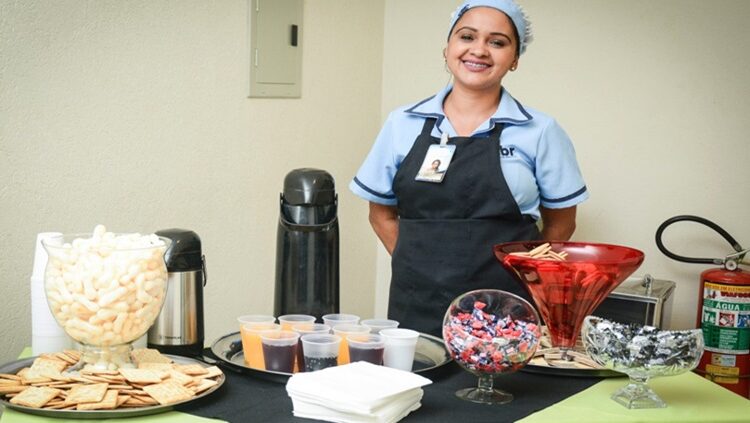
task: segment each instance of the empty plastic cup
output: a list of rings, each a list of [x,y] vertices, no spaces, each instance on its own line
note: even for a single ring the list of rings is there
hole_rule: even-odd
[[[300,323],[314,323],[316,319],[315,316],[310,315],[298,314],[290,314],[288,315],[279,316],[278,320],[281,326],[282,330],[291,330],[293,325]]]
[[[385,345],[383,336],[378,334],[366,334],[364,335],[352,335],[347,338],[349,352],[350,362],[364,361],[378,365],[383,365],[384,344]]]
[[[322,316],[323,323],[328,325],[332,327],[342,324],[358,324],[360,317],[352,314],[343,314],[337,313],[335,314],[329,314]]]
[[[264,361],[266,370],[287,373],[293,373],[298,340],[300,336],[298,332],[279,330],[269,330],[260,332],[260,336],[262,343]]]
[[[370,333],[370,329],[367,327],[362,325],[348,324],[341,324],[333,327],[333,333],[342,337],[338,359],[338,364],[341,365],[349,363],[349,354],[347,338],[352,335],[361,335]]]
[[[359,323],[370,328],[372,333],[378,334],[382,329],[395,328],[399,327],[399,322],[394,320],[386,319],[367,319],[362,321]]]
[[[292,326],[292,330],[302,335],[315,333],[320,334],[330,334],[330,326],[318,323],[299,323]],[[297,357],[295,365],[295,370],[305,372],[304,361],[304,346],[300,338],[298,342],[297,353]]]
[[[304,363],[306,372],[314,371],[336,366],[339,350],[339,346],[341,342],[341,337],[337,335],[325,334],[306,334],[301,337],[304,351]]]
[[[270,330],[280,331],[280,325],[275,323],[261,322],[249,322],[242,325],[240,330],[243,348],[243,353],[245,362],[248,367],[261,370],[265,369],[262,344],[260,337],[260,332]]]
[[[419,336],[419,332],[410,329],[394,328],[389,329],[384,329],[379,333],[385,338],[385,345],[383,361],[385,366],[408,371],[411,371],[412,367],[417,343]]]

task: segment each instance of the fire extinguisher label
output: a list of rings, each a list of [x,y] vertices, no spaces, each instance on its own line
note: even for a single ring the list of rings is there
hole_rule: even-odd
[[[750,354],[750,286],[732,286],[707,282],[704,285],[704,298],[702,312],[702,326],[706,349],[710,351],[733,354]]]
[[[707,374],[711,375],[713,380],[718,383],[731,384],[737,384],[739,381],[739,367],[730,367],[718,366],[709,364],[705,366]]]

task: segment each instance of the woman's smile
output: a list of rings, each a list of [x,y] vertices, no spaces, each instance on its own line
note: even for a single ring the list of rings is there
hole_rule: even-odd
[[[491,65],[487,63],[477,61],[469,60],[463,60],[463,63],[466,68],[470,71],[475,72],[480,72],[484,71],[489,68],[490,68]]]

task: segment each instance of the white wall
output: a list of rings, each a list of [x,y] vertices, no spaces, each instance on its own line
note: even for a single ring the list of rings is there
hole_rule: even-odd
[[[750,247],[750,191],[750,149],[746,135],[750,132],[750,26],[750,2],[742,0],[705,1],[693,0],[571,0],[565,1],[519,0],[531,18],[536,38],[520,61],[519,70],[507,77],[503,84],[521,102],[555,116],[573,139],[591,198],[579,207],[578,227],[574,239],[627,245],[644,250],[647,259],[635,275],[647,274],[677,282],[672,327],[687,327],[695,324],[698,279],[701,272],[710,266],[684,264],[667,259],[655,246],[654,233],[661,222],[677,214],[694,214],[714,220],[746,247]],[[427,97],[447,82],[442,55],[450,14],[460,1],[454,0],[386,0],[382,112]],[[671,227],[663,239],[674,252],[700,257],[721,257],[733,251],[724,240],[710,231],[688,222]],[[377,312],[384,311],[389,259],[380,248]]]
[[[376,244],[366,221],[366,204],[356,199],[346,187],[379,128],[382,49],[383,3],[366,0],[318,0],[305,2],[303,31],[303,90],[301,99],[248,99],[247,0],[195,1],[0,1],[0,6],[0,258],[0,362],[12,361],[30,340],[29,280],[37,231],[86,232],[99,222],[118,232],[148,232],[171,227],[191,228],[201,236],[208,267],[208,284],[205,291],[206,343],[237,329],[234,318],[242,313],[272,313],[278,198],[286,172],[307,165],[328,170],[336,179],[340,205],[342,310],[371,316]]]

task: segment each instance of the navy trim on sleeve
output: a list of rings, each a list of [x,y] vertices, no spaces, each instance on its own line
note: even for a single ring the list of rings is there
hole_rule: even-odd
[[[542,200],[549,203],[555,203],[567,201],[578,196],[582,194],[587,191],[586,185],[579,190],[567,196],[555,199],[550,199],[543,197],[541,197]]]
[[[397,197],[394,195],[388,195],[379,193],[373,190],[365,185],[356,177],[354,177],[353,181],[360,187],[367,192],[378,197],[385,199],[394,199]]]

